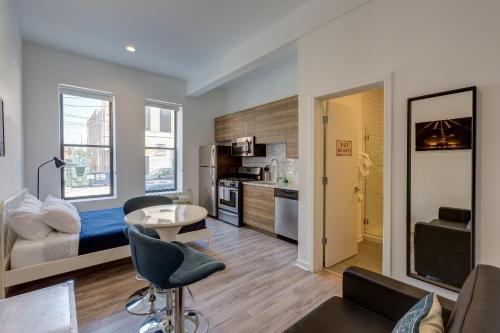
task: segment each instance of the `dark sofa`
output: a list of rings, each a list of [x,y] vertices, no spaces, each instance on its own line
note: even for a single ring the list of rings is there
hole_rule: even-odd
[[[471,271],[471,230],[467,229],[467,225],[471,219],[471,210],[446,207],[439,207],[438,219],[433,219],[430,223],[424,222],[416,222],[414,236],[415,266],[415,270],[419,275],[445,283],[460,288]]]
[[[304,333],[308,332],[323,333],[374,333],[391,332],[397,322],[419,299],[428,294],[428,292],[370,271],[355,267],[350,267],[343,273],[343,297],[332,297],[287,329],[286,333]],[[495,333],[500,332],[500,269],[492,266],[480,265],[472,271],[464,285],[456,302],[439,297],[440,302],[443,309],[443,319],[446,333]]]

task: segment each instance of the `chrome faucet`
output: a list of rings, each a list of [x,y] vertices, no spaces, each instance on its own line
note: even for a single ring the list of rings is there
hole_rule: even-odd
[[[279,172],[280,174],[280,166],[279,161],[275,158],[274,158],[271,160],[272,176],[274,182],[278,182],[280,177]],[[275,172],[275,166],[276,166],[277,170],[277,172]],[[274,162],[276,162],[276,165],[275,164],[274,166]]]

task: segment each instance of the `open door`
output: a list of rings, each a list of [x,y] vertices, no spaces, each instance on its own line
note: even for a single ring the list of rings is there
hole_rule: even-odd
[[[357,254],[358,249],[357,242],[360,203],[357,198],[358,184],[358,154],[360,150],[361,112],[360,104],[361,100],[359,96],[353,95],[333,99],[326,102],[324,123],[325,129],[325,163],[324,167],[325,183],[325,232],[326,242],[324,250],[324,267],[330,267]]]

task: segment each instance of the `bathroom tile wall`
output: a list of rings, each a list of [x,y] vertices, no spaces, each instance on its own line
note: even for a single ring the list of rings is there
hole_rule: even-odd
[[[272,159],[276,159],[279,163],[279,173],[278,177],[286,176],[290,183],[295,183],[296,185],[299,181],[298,166],[298,160],[286,158],[286,144],[268,144],[266,147],[266,157],[244,157],[242,161],[243,166],[256,167],[264,167],[267,165],[271,166]]]

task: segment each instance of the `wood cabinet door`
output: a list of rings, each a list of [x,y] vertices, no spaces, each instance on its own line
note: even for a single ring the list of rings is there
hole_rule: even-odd
[[[274,189],[266,187],[244,184],[243,189],[243,220],[244,224],[258,228],[271,233],[275,233],[275,212]]]
[[[290,109],[286,111],[287,115],[286,118],[287,123],[286,128],[287,126],[286,133],[286,154],[287,158],[297,159],[299,158],[298,145],[298,100],[295,107]]]
[[[256,134],[256,139],[257,143],[286,143],[288,137],[289,119],[294,116],[294,111],[298,110],[297,95],[289,98],[284,99],[257,107],[255,112]]]
[[[215,118],[215,141],[218,142],[231,141],[233,138],[233,115],[231,114]]]
[[[242,111],[233,113],[233,132],[236,137],[243,137],[254,136],[256,135],[255,130],[255,111],[253,109]]]
[[[271,108],[258,108],[255,115],[256,129],[256,142],[265,144],[276,143],[286,143],[286,132],[285,115],[279,105],[276,105]]]

